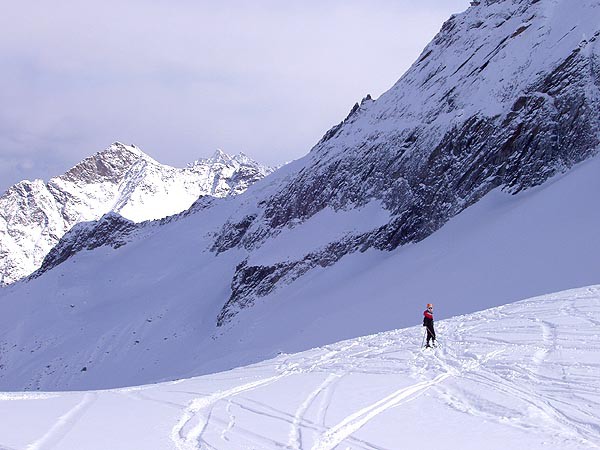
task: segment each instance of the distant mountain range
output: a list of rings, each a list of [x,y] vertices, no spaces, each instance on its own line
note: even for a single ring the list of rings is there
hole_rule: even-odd
[[[176,168],[158,163],[135,146],[116,142],[108,148],[82,161],[63,175],[51,179],[47,183],[41,180],[23,181],[9,188],[0,198],[0,282],[7,284],[30,274],[38,268],[49,251],[76,224],[100,219],[105,213],[114,212],[134,222],[158,219],[178,213],[188,208],[201,196],[223,197],[241,193],[251,184],[272,172],[273,168],[261,165],[241,153],[232,157],[219,150],[210,158],[201,159],[183,168]]]

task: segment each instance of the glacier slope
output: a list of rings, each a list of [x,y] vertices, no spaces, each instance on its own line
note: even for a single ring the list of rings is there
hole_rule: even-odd
[[[296,354],[283,354],[271,360],[217,374],[165,383],[104,391],[0,394],[0,449],[19,448],[69,450],[114,449],[177,449],[181,450],[250,448],[331,450],[335,448],[354,449],[436,448],[468,450],[515,448],[542,449],[550,448],[571,449],[600,448],[600,382],[597,375],[600,346],[600,286],[592,286],[539,297],[437,322],[440,348],[421,351],[422,327],[412,327],[348,340]]]

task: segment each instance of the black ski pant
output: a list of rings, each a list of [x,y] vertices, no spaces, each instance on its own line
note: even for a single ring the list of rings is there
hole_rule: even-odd
[[[436,339],[435,331],[432,323],[431,325],[426,325],[427,333],[427,346],[431,345],[430,344],[430,340],[433,340],[434,343]]]

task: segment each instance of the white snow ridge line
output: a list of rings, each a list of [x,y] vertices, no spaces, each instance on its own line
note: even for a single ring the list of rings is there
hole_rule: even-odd
[[[446,372],[437,376],[433,380],[421,382],[403,389],[397,391],[377,402],[352,414],[322,435],[318,441],[313,445],[312,450],[330,450],[334,448],[338,445],[345,439],[357,431],[376,416],[385,411],[401,403],[401,402],[414,394],[418,394],[452,376],[450,373]]]

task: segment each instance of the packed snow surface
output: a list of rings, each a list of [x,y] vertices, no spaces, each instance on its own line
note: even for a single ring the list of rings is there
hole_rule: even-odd
[[[173,449],[184,450],[209,449],[412,449],[423,448],[468,450],[517,448],[538,449],[577,449],[600,448],[600,378],[598,374],[600,350],[600,285],[535,298],[437,322],[439,347],[433,350],[421,350],[423,327],[412,327],[344,341],[293,355],[282,354],[274,359],[222,373],[166,383],[113,390],[45,393],[0,393],[0,449]],[[436,308],[445,308],[442,300]]]

